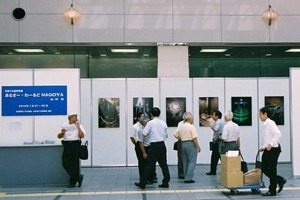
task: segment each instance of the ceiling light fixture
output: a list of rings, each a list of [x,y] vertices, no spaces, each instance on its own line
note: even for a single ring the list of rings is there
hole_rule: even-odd
[[[203,53],[221,53],[226,51],[229,49],[201,49],[200,52]]]
[[[270,26],[272,22],[272,20],[275,20],[276,19],[278,15],[277,12],[272,9],[271,5],[270,4],[268,10],[265,11],[262,15],[262,17],[263,19],[268,21],[268,25]]]
[[[80,15],[79,11],[73,8],[73,4],[71,4],[71,7],[67,10],[64,12],[64,16],[65,20],[71,23],[71,25],[75,24],[73,23],[79,20],[80,16]]]
[[[46,52],[42,49],[12,49],[15,51],[21,53],[41,53]]]
[[[296,53],[299,52],[300,52],[300,48],[292,48],[285,51],[286,52],[290,52],[295,53],[296,51]]]
[[[140,50],[136,49],[111,49],[111,52],[114,53],[136,53]]]

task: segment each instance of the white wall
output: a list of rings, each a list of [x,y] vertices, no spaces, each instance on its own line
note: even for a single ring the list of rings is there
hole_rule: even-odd
[[[279,158],[279,162],[287,162],[291,161],[291,142],[290,119],[290,96],[289,83],[289,79],[287,78],[259,78],[258,81],[258,92],[259,90],[258,97],[258,103],[259,101],[258,109],[265,106],[264,102],[265,100],[265,96],[283,96],[284,98],[284,125],[277,125],[280,130],[282,134],[282,138],[280,139],[280,143],[282,147],[282,153],[281,153]],[[259,120],[259,134],[260,132],[259,139],[260,143],[259,144],[261,143],[262,135],[263,134],[262,129],[263,124]]]
[[[91,143],[92,147],[92,166],[122,166],[126,165],[126,142],[128,139],[126,132],[127,119],[126,112],[127,114],[126,93],[126,83],[125,79],[92,79],[92,111],[93,109],[92,116],[92,139]],[[120,105],[119,115],[120,123],[118,128],[98,128],[98,98],[119,98]]]
[[[300,122],[299,124],[300,115],[299,110],[300,112],[300,103],[299,105],[300,99],[299,87],[300,85],[300,70],[297,68],[291,68],[290,73],[290,84],[291,102],[290,100],[291,106],[290,105],[291,111],[291,141],[292,151],[293,171],[293,175],[296,176],[300,176],[300,144],[299,146],[300,140],[300,136],[299,132],[300,128]]]
[[[262,134],[261,123],[258,117],[259,108],[264,106],[264,96],[283,96],[285,109],[285,124],[279,127],[283,134],[281,141],[283,147],[283,151],[279,159],[280,162],[291,162],[290,136],[289,83],[289,78],[197,78],[193,79],[189,78],[182,78],[180,79],[170,78],[155,79],[86,79],[82,80],[81,90],[82,108],[81,106],[82,118],[86,126],[90,125],[91,132],[87,139],[90,140],[92,157],[91,166],[103,166],[126,165],[130,166],[137,165],[137,161],[134,148],[129,138],[133,122],[133,98],[138,97],[153,97],[153,105],[158,106],[161,110],[161,119],[166,121],[166,98],[171,97],[182,97],[186,98],[186,111],[191,111],[195,117],[194,124],[198,132],[198,137],[202,150],[198,157],[197,163],[206,164],[210,163],[211,152],[208,145],[212,138],[212,132],[211,128],[199,126],[199,97],[218,97],[219,103],[219,110],[224,114],[226,110],[231,110],[231,97],[239,97],[248,96],[252,98],[252,126],[240,126],[241,134],[241,149],[244,157],[247,162],[255,162],[255,157],[260,144],[260,135]],[[120,119],[121,123],[119,128],[98,128],[97,120],[98,114],[98,107],[97,100],[102,97],[111,97],[120,98]],[[168,127],[169,138],[166,140],[168,163],[172,165],[177,163],[177,154],[172,148],[175,141],[173,134],[175,127]],[[88,160],[84,165],[90,166]],[[90,102],[92,102],[92,108],[89,108]]]
[[[228,0],[224,1],[216,0],[185,0],[184,4],[179,0],[154,0],[144,1],[128,0],[124,1],[114,0],[92,0],[88,1],[80,0],[67,1],[55,0],[50,1],[42,0],[29,0],[25,1],[12,0],[8,1],[0,1],[0,42],[64,42],[68,43],[115,42],[182,42],[195,42],[214,43],[231,42],[235,43],[246,42],[300,42],[298,22],[300,18],[299,8],[299,0],[287,0],[283,1],[273,0],[266,1],[256,0]],[[72,26],[63,19],[63,12],[69,8],[72,2],[81,14],[81,19]],[[278,12],[278,18],[269,26],[262,19],[261,14],[268,9],[269,4]],[[21,21],[12,20],[11,14],[12,10],[18,7],[24,8],[27,16]]]

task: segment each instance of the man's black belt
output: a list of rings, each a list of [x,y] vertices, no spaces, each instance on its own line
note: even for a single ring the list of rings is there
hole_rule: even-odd
[[[63,140],[63,143],[76,143],[80,142],[80,140],[76,140],[68,141]]]
[[[231,142],[224,141],[224,143],[236,143],[236,141],[229,141]]]

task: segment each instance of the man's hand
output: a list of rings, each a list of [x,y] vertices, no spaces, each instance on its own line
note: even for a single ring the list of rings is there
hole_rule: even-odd
[[[268,151],[270,151],[272,147],[269,143],[266,149]]]
[[[143,153],[143,158],[145,159],[149,158],[148,157],[147,153]]]

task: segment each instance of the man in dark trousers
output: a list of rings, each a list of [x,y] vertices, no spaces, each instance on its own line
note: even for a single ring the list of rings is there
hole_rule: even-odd
[[[83,175],[80,175],[79,158],[80,144],[81,138],[85,138],[84,137],[86,133],[83,127],[77,118],[77,114],[75,113],[71,113],[67,116],[69,121],[62,124],[61,129],[62,127],[60,134],[59,132],[57,136],[59,139],[63,138],[62,142],[64,149],[62,157],[62,161],[64,169],[65,169],[70,176],[69,184],[68,188],[74,188],[77,182],[78,182],[78,187],[81,187],[83,179]]]
[[[156,162],[158,162],[162,170],[162,173],[164,177],[162,181],[162,184],[158,186],[162,188],[167,188],[169,187],[170,175],[167,163],[167,152],[166,147],[164,141],[166,140],[167,136],[167,125],[163,120],[159,119],[160,114],[161,112],[159,108],[155,107],[151,110],[151,114],[153,118],[151,121],[149,121],[144,129],[143,134],[145,137],[149,137],[149,141],[151,144],[150,149],[151,153],[149,155],[147,163],[145,168],[144,173],[139,183],[134,184],[142,189],[145,189],[147,181],[149,177],[155,168]]]
[[[213,131],[214,132],[212,141],[213,143],[213,145],[211,157],[210,172],[206,173],[208,175],[216,175],[216,173],[218,162],[220,158],[219,145],[220,147],[220,139],[219,139],[222,133],[224,125],[223,121],[221,120],[222,116],[222,113],[219,111],[215,111],[214,113],[213,111],[212,117],[215,122],[213,126],[211,126],[211,128]]]
[[[278,184],[279,187],[278,192],[279,193],[281,192],[283,188],[286,181],[282,176],[277,175],[277,168],[278,158],[281,152],[281,147],[279,143],[279,139],[280,139],[282,135],[275,122],[269,118],[270,114],[271,114],[269,109],[266,107],[264,107],[260,109],[259,117],[263,123],[263,128],[264,128],[262,144],[260,150],[261,151],[263,151],[262,160],[262,171],[268,178],[269,176],[270,182],[269,191],[266,193],[261,195],[266,196],[276,196],[277,194],[276,189]]]

